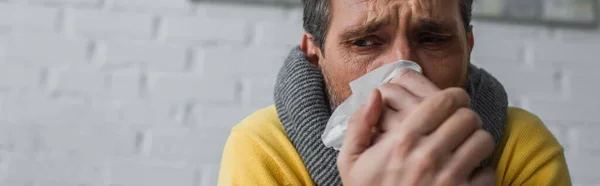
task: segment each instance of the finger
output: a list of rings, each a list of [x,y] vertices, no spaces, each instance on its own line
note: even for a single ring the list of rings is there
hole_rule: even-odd
[[[494,145],[493,138],[489,133],[483,130],[477,130],[457,149],[445,166],[442,171],[441,175],[444,175],[452,177],[463,178],[467,179],[471,174],[475,168],[479,166],[481,161],[482,161],[491,155],[494,149]]]
[[[476,113],[469,109],[464,107],[460,108],[453,114],[436,130],[430,135],[431,146],[432,144],[434,149],[438,149],[447,152],[452,152],[465,140],[478,129],[481,129],[482,125],[482,121]]]
[[[396,84],[390,83],[382,85],[379,89],[382,95],[384,104],[393,109],[397,111],[404,110],[411,110],[417,106],[421,101],[421,99],[417,97],[413,94],[408,91],[404,88]]]
[[[376,88],[371,94],[367,103],[360,108],[360,110],[355,113],[350,120],[348,126],[340,154],[343,155],[350,156],[359,155],[371,145],[371,139],[373,134],[372,129],[376,126],[381,115],[382,106],[382,102],[381,93]]]
[[[403,123],[407,124],[400,127],[399,130],[404,130],[424,135],[428,135],[429,134],[439,127],[440,124],[448,118],[459,108],[469,106],[469,96],[463,89],[457,88],[450,88],[437,93],[430,97],[425,99],[422,103],[409,114]]]
[[[488,168],[483,169],[475,173],[471,180],[469,185],[474,186],[483,186],[496,185],[496,181],[497,177],[495,171],[491,168],[488,167]]]
[[[415,95],[422,98],[431,96],[440,91],[440,89],[428,79],[424,76],[413,70],[409,69],[402,69],[397,76],[390,81],[390,83],[398,84],[414,94]]]
[[[410,111],[406,110],[398,111],[388,108],[384,108],[383,113],[379,122],[379,129],[383,134],[394,129],[392,128],[398,128],[402,122],[407,116]]]

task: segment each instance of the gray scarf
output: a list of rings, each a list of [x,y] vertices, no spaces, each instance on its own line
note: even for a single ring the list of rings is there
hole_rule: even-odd
[[[325,147],[320,138],[331,115],[324,78],[320,70],[307,61],[304,54],[298,46],[290,53],[278,75],[275,91],[275,104],[278,115],[288,136],[304,163],[313,181],[318,185],[342,185],[336,165],[336,159],[338,152],[332,148]],[[470,107],[482,118],[484,129],[492,134],[497,144],[503,133],[507,116],[507,94],[502,86],[492,75],[470,64],[468,71],[468,82],[466,89],[471,99]],[[482,162],[482,166],[489,166],[489,161]]]

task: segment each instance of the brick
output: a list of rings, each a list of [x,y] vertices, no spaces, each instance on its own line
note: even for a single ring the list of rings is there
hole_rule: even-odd
[[[67,14],[71,21],[67,23],[71,31],[75,33],[90,37],[110,38],[114,37],[123,38],[149,39],[152,35],[152,31],[153,17],[148,14],[123,12],[108,12],[100,10],[90,9],[71,9]]]
[[[596,167],[600,166],[600,157],[592,155],[586,154],[570,153],[566,155],[567,162],[573,185],[597,185],[600,181],[600,177],[595,170]]]
[[[28,186],[35,185],[35,183],[31,180],[12,180],[8,178],[9,179],[0,180],[0,184],[4,185],[17,186]]]
[[[567,75],[566,80],[567,80],[566,85],[566,89],[573,98],[581,98],[579,99],[587,98],[596,99],[597,96],[600,95],[600,86],[596,86],[599,84],[598,81],[600,79],[600,75],[596,75],[598,74],[592,70],[586,71],[572,71]]]
[[[110,86],[109,93],[112,98],[123,99],[134,99],[140,96],[140,92],[142,80],[142,73],[136,70],[127,70],[123,71],[119,71],[111,73],[110,78]]]
[[[255,22],[264,22],[281,21],[285,20],[286,16],[286,10],[279,7],[271,6],[266,6],[233,4],[223,4],[208,2],[200,2],[196,4],[196,11],[198,16],[211,18],[222,19],[236,19]]]
[[[90,68],[64,68],[60,69],[51,69],[49,73],[48,88],[54,91],[87,95],[104,95],[107,90],[107,74],[103,72],[96,69]]]
[[[256,28],[256,34],[254,39],[256,44],[260,45],[264,45],[283,46],[290,47],[295,46],[300,44],[304,33],[304,29],[302,27],[302,22],[297,22],[284,21],[280,22],[269,22],[257,23]]]
[[[110,185],[137,186],[162,186],[166,185],[189,186],[193,186],[196,173],[196,170],[192,168],[167,165],[163,164],[154,164],[150,162],[135,160],[113,160],[110,177]]]
[[[100,4],[101,0],[28,0],[30,4],[31,3],[41,4],[48,5],[67,5],[86,6],[95,6]]]
[[[200,171],[200,181],[199,185],[202,186],[209,186],[218,185],[218,180],[219,166],[218,164],[216,165],[204,165]]]
[[[149,83],[148,90],[148,96],[151,98],[168,101],[174,101],[178,102],[185,101],[192,101],[211,102],[228,103],[236,101],[236,83],[235,79],[226,77],[220,78],[218,77],[204,76],[197,74],[165,73],[149,73],[148,78]]]
[[[596,30],[573,29],[563,28],[557,28],[556,33],[556,37],[563,41],[581,43],[600,43],[600,33]]]
[[[64,185],[96,185],[103,182],[104,173],[103,166],[96,161],[78,157],[52,157],[36,158],[32,156],[26,156],[22,157],[10,157],[6,178],[10,180],[19,181],[30,180],[39,183],[52,183],[56,184],[61,182],[66,184]]]
[[[7,45],[9,41],[9,37],[8,34],[0,32],[0,63],[3,63],[7,61],[6,59],[7,53]]]
[[[568,126],[572,123],[570,122],[548,121],[549,122],[544,122],[547,128],[551,131],[554,136],[559,142],[563,147],[567,152],[570,148],[569,144],[570,144],[568,137],[569,130],[570,130]]]
[[[191,131],[185,128],[168,128],[163,127],[153,129],[149,134],[150,142],[151,142],[148,156],[154,159],[157,159],[175,163],[184,163],[188,165],[199,164],[218,164],[221,160],[222,153],[228,134],[229,128],[213,127],[203,127],[199,130]]]
[[[10,4],[0,4],[0,28],[4,27],[20,29],[43,30],[47,31],[56,29],[58,18],[58,10],[55,8],[41,7],[20,5]]]
[[[241,112],[244,117],[247,117],[256,112],[269,106],[271,105],[259,104],[243,104],[241,107]]]
[[[216,127],[231,128],[241,122],[245,116],[242,112],[242,109],[240,105],[195,105],[191,112],[190,121],[194,126],[201,127]]]
[[[146,42],[110,42],[105,45],[106,51],[106,64],[109,65],[120,66],[130,64],[141,64],[150,70],[155,71],[182,71],[186,68],[187,58],[187,49],[181,46]]]
[[[1,92],[0,93],[0,127],[5,124],[5,112],[5,101],[6,97],[5,93]],[[0,155],[0,159],[1,161],[1,157]]]
[[[185,0],[171,0],[167,1],[163,0],[122,0],[118,1],[114,1],[112,5],[116,8],[130,10],[143,10],[155,12],[183,12],[186,10],[191,10],[192,5],[191,1]]]
[[[600,155],[600,138],[597,134],[598,131],[600,131],[600,122],[595,123],[586,124],[578,125],[574,125],[573,123],[568,131],[568,136],[569,146],[572,147],[572,151],[583,154],[587,154]]]
[[[583,122],[593,122],[597,121],[597,109],[598,101],[565,100],[557,98],[555,99],[537,99],[533,97],[524,99],[524,107],[534,113],[538,115],[542,120],[547,121],[560,121]]]
[[[27,122],[32,122],[32,119],[38,118],[42,118],[47,119],[45,115],[40,114],[40,111],[45,109],[48,102],[48,98],[42,96],[36,95],[37,96],[29,95],[20,95],[18,96],[6,93],[8,94],[3,94],[3,101],[2,105],[3,109],[2,118],[3,121],[16,122],[23,122],[24,119]],[[38,107],[32,107],[32,103],[37,102]]]
[[[31,89],[38,88],[40,85],[41,76],[42,70],[36,67],[32,67],[24,64],[16,63],[0,63],[0,87],[19,88],[27,88]]]
[[[297,22],[303,22],[303,8],[301,7],[296,7],[298,8],[293,8],[289,11],[288,12],[288,18],[290,21]]]
[[[64,38],[59,36],[49,35],[17,34],[13,36],[11,43],[7,44],[7,60],[18,61],[22,61],[42,66],[67,66],[77,64],[83,64],[88,61],[87,56],[88,52],[87,51],[89,46],[86,40]]]
[[[528,49],[533,61],[537,65],[541,65],[552,66],[558,68],[579,69],[583,70],[590,69],[594,69],[600,67],[600,66],[596,61],[598,49],[600,47],[600,43],[590,43],[562,41],[539,41],[531,44]]]
[[[38,144],[40,139],[40,133],[38,125],[30,124],[18,124],[10,122],[4,122],[0,126],[0,148],[4,151],[12,152],[16,153],[33,154],[41,149]]]
[[[172,124],[178,121],[181,121],[181,117],[177,117],[184,113],[184,106],[180,104],[175,104],[157,101],[147,100],[138,100],[134,101],[126,102],[119,104],[112,110],[118,113],[119,121],[126,123],[134,130],[145,130],[150,128],[154,126],[158,126]]]
[[[198,17],[170,16],[165,18],[166,34],[166,39],[172,41],[196,43],[209,42],[226,42],[239,44],[245,41],[247,31],[247,24],[245,21],[224,19],[211,19]]]
[[[106,125],[101,121],[90,123],[83,126],[73,126],[71,123],[61,124],[60,123],[41,127],[40,132],[40,140],[39,144],[41,148],[42,152],[49,154],[63,155],[76,154],[86,157],[128,156],[130,156],[136,153],[135,138],[134,132]]]
[[[482,40],[482,41],[493,38],[516,39],[524,39],[524,40],[540,38],[542,31],[542,27],[534,26],[527,26],[510,24],[502,23],[494,23],[479,21],[473,21],[472,24],[475,41]]]
[[[510,98],[514,99],[524,94],[533,95],[542,94],[555,95],[559,94],[558,83],[555,79],[555,73],[553,70],[545,68],[535,68],[524,66],[497,64],[480,64],[480,67],[491,73],[495,77],[502,83],[509,94]]]
[[[504,38],[490,38],[480,39],[476,37],[474,46],[473,51],[471,54],[471,61],[479,64],[482,63],[510,64],[514,65],[523,62],[523,51],[525,43],[521,40],[508,40]]]
[[[242,76],[246,77],[250,76],[268,78],[275,78],[291,49],[285,48],[274,48],[270,47],[256,48],[233,48],[220,47],[210,49],[198,50],[195,59],[195,67],[197,71],[210,76],[216,75],[229,76]]]
[[[268,79],[248,78],[242,80],[242,104],[255,104],[262,105],[266,106],[274,103],[274,91],[275,87],[276,79]]]
[[[5,117],[9,121],[19,123],[46,123],[50,124],[55,123],[71,123],[84,126],[90,124],[96,124],[100,121],[111,119],[110,116],[103,106],[96,104],[92,105],[87,103],[83,100],[69,97],[60,98],[54,98],[50,95],[45,95],[45,93],[23,93],[19,92],[18,95],[12,95],[6,96],[5,105]]]

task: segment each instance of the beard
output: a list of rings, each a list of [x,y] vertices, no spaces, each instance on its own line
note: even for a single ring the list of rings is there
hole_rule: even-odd
[[[339,87],[327,74],[323,69],[322,72],[325,82],[325,87],[327,92],[327,96],[329,104],[329,106],[332,112],[347,98],[340,94]]]

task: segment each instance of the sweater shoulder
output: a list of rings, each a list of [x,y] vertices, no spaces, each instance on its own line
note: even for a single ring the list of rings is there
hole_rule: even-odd
[[[295,148],[289,140],[276,111],[275,106],[271,106],[261,109],[250,115],[232,129],[223,155],[222,164],[228,167],[221,167],[226,171],[221,171],[220,182],[227,182],[230,180],[237,180],[246,184],[255,185],[312,185],[312,180],[309,175],[300,156],[297,153]]]
[[[508,113],[507,124],[502,139],[499,143],[494,154],[493,163],[496,168],[498,179],[497,185],[520,185],[533,182],[537,185],[553,185],[546,180],[550,180],[562,182],[569,182],[569,175],[564,158],[563,148],[554,136],[537,116],[523,109],[517,108],[509,108]]]

